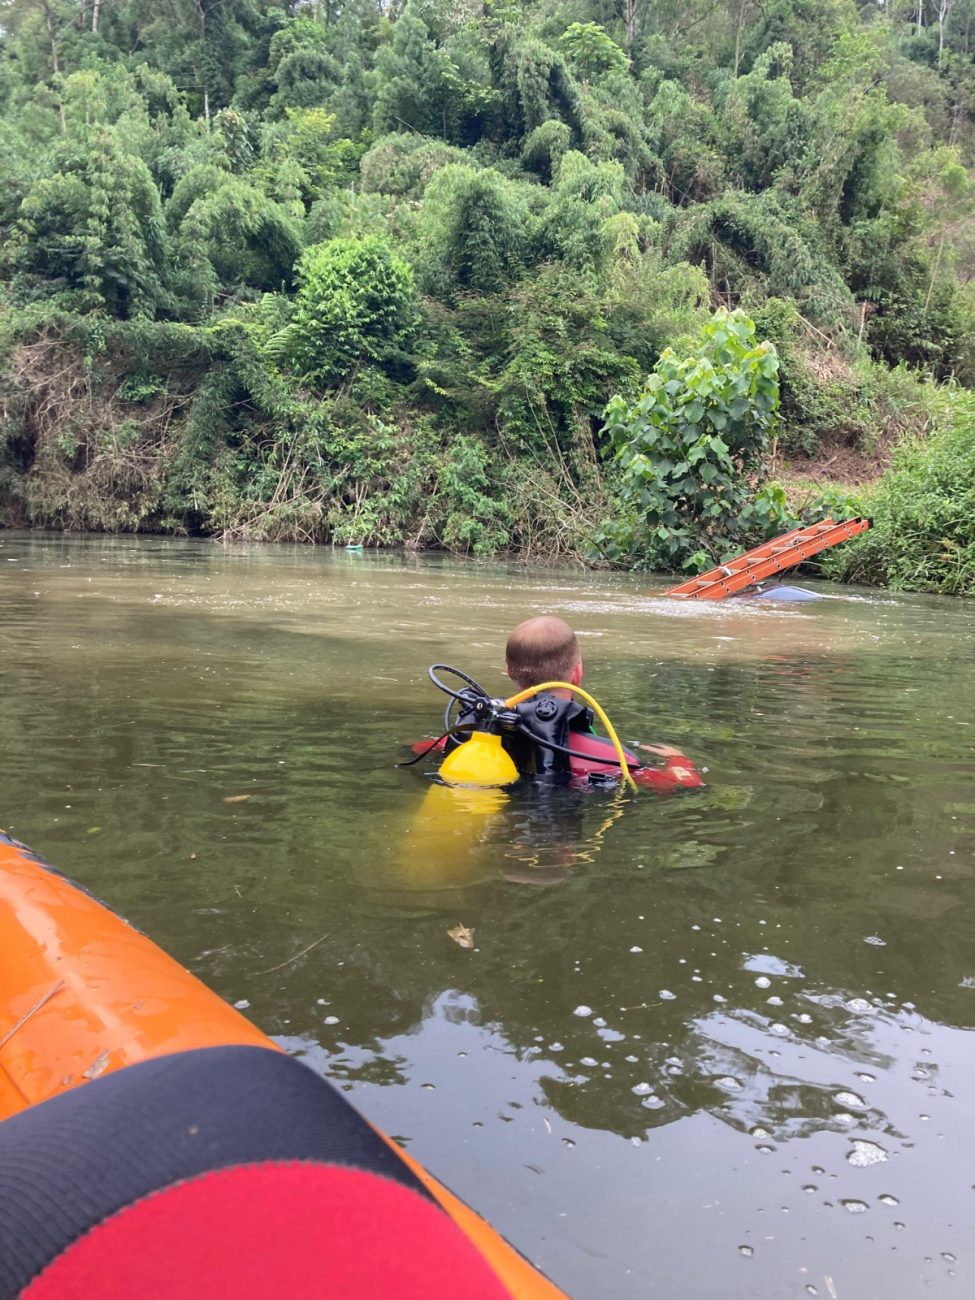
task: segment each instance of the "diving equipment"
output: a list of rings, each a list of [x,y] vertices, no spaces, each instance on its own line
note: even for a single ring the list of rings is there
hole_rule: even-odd
[[[570,757],[585,758],[620,770],[624,782],[636,790],[629,768],[640,765],[622,749],[612,724],[598,703],[582,688],[566,682],[552,681],[529,687],[507,700],[491,697],[472,678],[446,664],[434,664],[428,674],[435,685],[450,697],[444,717],[447,756],[440,770],[440,777],[449,784],[488,785],[495,786],[513,783],[519,775],[568,776]],[[573,749],[569,742],[572,731],[586,733],[593,719],[589,708],[599,717],[612,743],[613,757],[601,758]],[[583,698],[589,709],[550,694],[553,690],[568,691]],[[438,673],[450,673],[466,684],[456,691],[441,680]],[[451,719],[455,707],[461,706],[458,720]]]

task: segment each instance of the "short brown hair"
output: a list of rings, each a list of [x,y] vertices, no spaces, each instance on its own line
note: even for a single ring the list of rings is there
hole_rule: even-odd
[[[561,619],[554,616],[545,615],[532,618],[520,624],[509,636],[506,646],[506,665],[509,676],[522,689],[553,680],[563,680],[581,660],[581,654],[576,636],[571,627]]]

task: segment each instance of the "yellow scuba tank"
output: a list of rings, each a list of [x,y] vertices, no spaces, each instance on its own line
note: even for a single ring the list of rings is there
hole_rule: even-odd
[[[518,769],[510,756],[504,748],[500,734],[476,730],[466,741],[455,748],[443,760],[439,769],[439,776],[445,784],[485,787],[510,785],[519,779]]]
[[[510,841],[509,819],[510,796],[498,787],[450,786],[432,781],[402,831],[402,838],[393,852],[384,854],[374,866],[385,888],[400,888],[411,892],[463,888],[497,877],[499,847]]]

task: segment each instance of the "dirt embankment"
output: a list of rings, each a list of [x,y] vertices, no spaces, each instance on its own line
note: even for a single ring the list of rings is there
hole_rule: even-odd
[[[800,508],[828,488],[855,496],[876,482],[889,466],[894,439],[884,445],[879,445],[867,451],[840,443],[823,445],[814,457],[793,456],[779,459],[773,468],[772,477],[784,487],[791,504]]]

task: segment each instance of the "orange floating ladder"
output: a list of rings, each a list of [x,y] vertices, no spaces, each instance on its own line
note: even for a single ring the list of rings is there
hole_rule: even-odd
[[[775,574],[794,567],[814,555],[869,529],[872,521],[866,518],[856,518],[838,523],[830,518],[817,524],[794,529],[729,561],[664,592],[664,596],[686,599],[719,600],[737,594]]]

